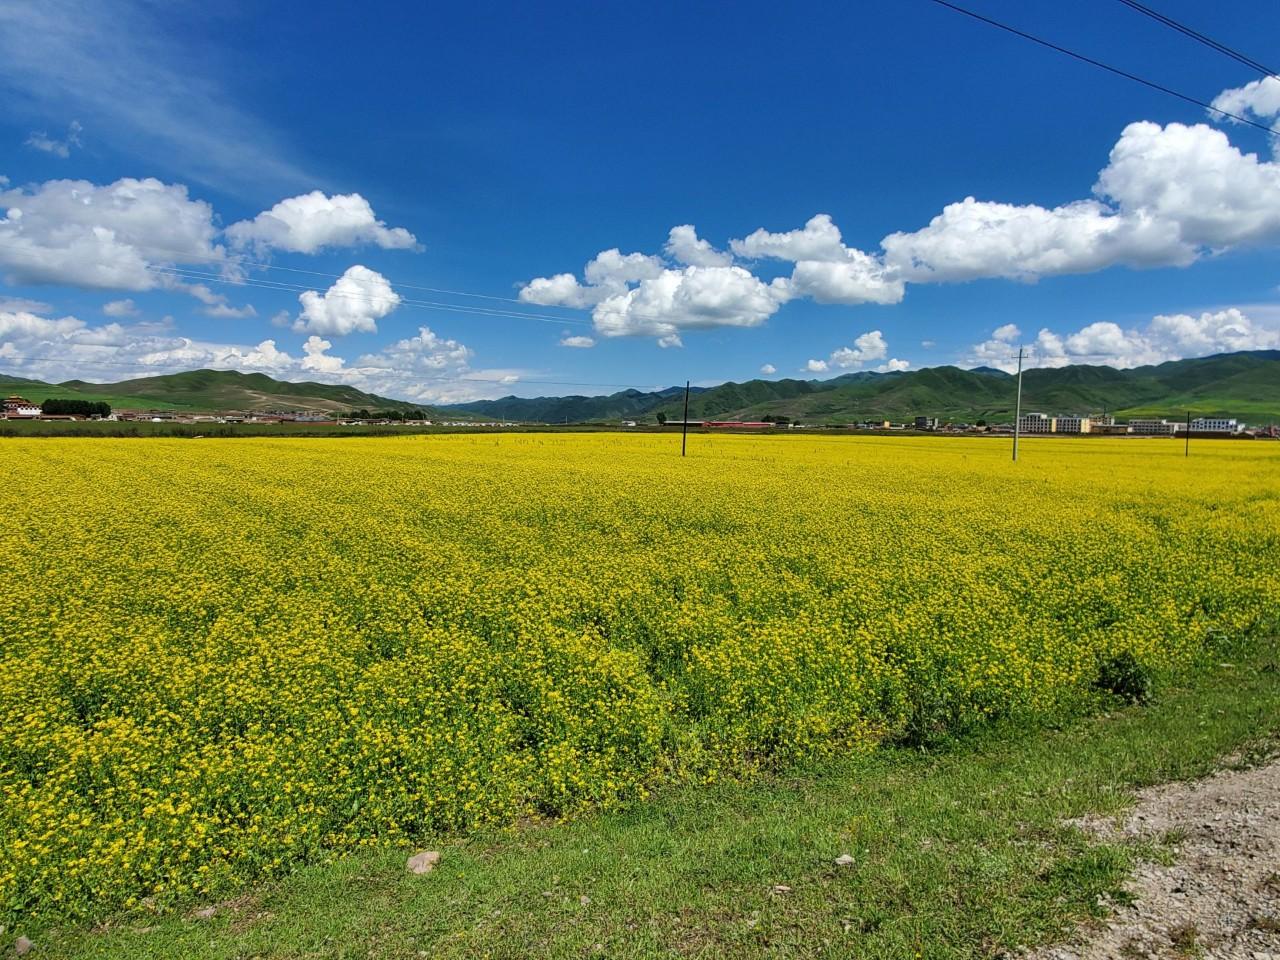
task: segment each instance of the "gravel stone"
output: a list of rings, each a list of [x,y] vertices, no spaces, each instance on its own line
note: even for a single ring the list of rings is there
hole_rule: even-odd
[[[1102,924],[1082,928],[1071,942],[1024,953],[1025,960],[1102,960],[1135,955],[1164,960],[1185,960],[1190,937],[1198,955],[1208,960],[1259,960],[1280,955],[1280,760],[1244,771],[1225,771],[1199,782],[1167,784],[1140,792],[1138,805],[1122,826],[1092,817],[1074,824],[1109,840],[1180,836],[1173,865],[1142,863],[1127,885],[1135,901]]]

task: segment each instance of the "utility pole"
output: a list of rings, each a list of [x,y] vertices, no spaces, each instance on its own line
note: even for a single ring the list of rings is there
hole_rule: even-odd
[[[688,422],[689,391],[690,383],[687,379],[686,384],[686,388],[684,396],[684,413],[682,425],[682,457],[686,456]]]
[[[1186,421],[1186,431],[1185,440],[1184,457],[1189,457],[1189,443],[1191,432],[1191,412],[1188,410]]]
[[[1017,387],[1012,459],[1015,463],[1018,458],[1018,448],[1020,432],[1020,419],[1022,384],[1022,370],[1024,354],[1024,349],[1020,345],[1018,357],[1017,380]]]

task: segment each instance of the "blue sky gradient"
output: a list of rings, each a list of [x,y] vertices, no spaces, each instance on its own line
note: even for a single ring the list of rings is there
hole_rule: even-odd
[[[0,213],[0,373],[104,380],[204,366],[256,369],[288,379],[328,379],[425,401],[583,392],[769,376],[832,376],[852,369],[1006,362],[1020,341],[1031,344],[1038,363],[1103,362],[1124,365],[1242,347],[1280,346],[1275,242],[1280,241],[1280,173],[1265,131],[1209,119],[1205,111],[990,29],[925,0],[883,4],[360,4],[226,4],[0,0],[0,175]],[[1164,219],[1182,229],[1190,259],[1147,239],[1062,274],[1036,267],[1015,280],[984,264],[974,279],[910,279],[893,304],[799,293],[795,260],[736,255],[732,265],[690,267],[721,299],[639,316],[674,332],[602,326],[590,302],[517,302],[529,280],[574,274],[605,249],[660,257],[672,226],[689,224],[720,253],[757,230],[784,234],[826,213],[843,239],[900,284],[880,245],[887,234],[916,231],[963,198],[1048,208],[1087,200],[1127,126],[1139,120],[1158,124],[1149,148],[1164,151],[1166,124],[1203,125],[1173,167],[1149,164],[1127,181],[1130,196],[1187,194]],[[1207,101],[1259,79],[1246,68],[1109,0],[1064,4],[969,0],[972,8]],[[1158,9],[1264,61],[1279,60],[1280,6],[1160,0]],[[233,226],[311,191],[362,197],[371,215],[351,214],[342,229],[302,222],[288,240]],[[173,249],[177,213],[199,217],[179,199],[122,230],[107,206],[153,202],[106,189],[124,179],[149,179],[209,206]],[[1234,182],[1249,153],[1258,155],[1223,224],[1202,225],[1223,202],[1213,178]],[[78,256],[133,257],[135,269],[88,279]],[[770,301],[752,326],[732,293],[745,284]],[[1274,123],[1266,87],[1236,97],[1259,122]],[[309,314],[300,293],[318,298],[355,265],[366,269]],[[520,313],[519,318],[430,307],[411,300]],[[1239,155],[1203,152],[1213,130]],[[591,339],[590,348],[562,346],[567,336]],[[653,270],[684,271],[670,256]]]

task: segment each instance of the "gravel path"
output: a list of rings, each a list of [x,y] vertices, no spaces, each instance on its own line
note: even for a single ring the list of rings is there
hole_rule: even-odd
[[[1143,863],[1127,886],[1135,900],[1131,906],[1120,906],[1111,920],[1082,929],[1073,942],[1028,953],[1029,960],[1113,960],[1117,958],[1213,958],[1217,960],[1280,960],[1280,764],[1280,760],[1250,770],[1223,772],[1199,782],[1167,784],[1141,792],[1137,807],[1122,828],[1110,821],[1088,821],[1079,825],[1112,838],[1176,838],[1176,862],[1171,866]]]

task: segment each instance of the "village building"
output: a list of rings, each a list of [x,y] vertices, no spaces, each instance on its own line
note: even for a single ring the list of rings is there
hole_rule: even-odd
[[[42,414],[41,407],[20,396],[12,395],[3,400],[3,416],[8,419],[38,417]]]
[[[1065,434],[1086,434],[1091,432],[1092,422],[1091,418],[1087,416],[1057,416],[1055,426],[1055,432]]]
[[[1163,419],[1143,418],[1129,420],[1128,426],[1130,434],[1149,436],[1172,436],[1177,432],[1179,424]]]
[[[1230,433],[1239,433],[1245,428],[1245,424],[1239,423],[1235,418],[1220,418],[1202,417],[1191,420],[1191,429],[1193,433],[1199,432]]]
[[[1052,418],[1043,413],[1029,413],[1021,416],[1018,420],[1018,431],[1022,434],[1049,434],[1055,432],[1056,418]]]

